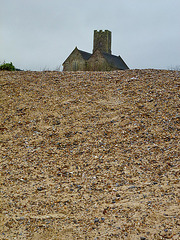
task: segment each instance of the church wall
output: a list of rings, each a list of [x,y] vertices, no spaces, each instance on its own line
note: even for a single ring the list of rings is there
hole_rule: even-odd
[[[108,64],[108,63],[105,58],[104,58],[100,52],[101,51],[96,51],[90,58],[87,62],[87,68],[85,68],[89,71],[109,71],[114,69]]]
[[[86,62],[82,57],[80,53],[79,54],[78,50],[73,51],[72,53],[64,63],[63,66],[63,71],[84,71],[86,66]]]

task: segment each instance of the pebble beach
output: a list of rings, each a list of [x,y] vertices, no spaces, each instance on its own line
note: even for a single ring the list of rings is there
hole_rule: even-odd
[[[72,240],[76,239],[93,240],[125,239],[129,240],[180,239],[179,162],[179,125],[180,121],[179,104],[180,71],[146,69],[142,70],[129,70],[106,72],[68,72],[48,71],[36,72],[30,71],[0,72],[0,168],[1,172],[0,181],[1,186],[0,199],[0,239],[33,239]]]

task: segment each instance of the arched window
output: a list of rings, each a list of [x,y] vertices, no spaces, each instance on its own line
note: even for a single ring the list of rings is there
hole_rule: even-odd
[[[78,70],[78,62],[75,60],[73,63],[73,70],[76,71]]]

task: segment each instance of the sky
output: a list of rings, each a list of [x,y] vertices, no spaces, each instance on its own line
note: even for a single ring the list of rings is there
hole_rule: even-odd
[[[149,68],[158,69],[180,69],[180,0],[91,0],[87,1],[83,0],[0,0],[0,65],[4,62],[12,62],[16,68],[35,71],[52,70],[62,69],[62,64],[70,54],[76,46],[81,50],[92,53],[93,45],[93,34],[94,30],[110,30],[112,33],[112,54],[121,56],[130,69],[145,69]]]

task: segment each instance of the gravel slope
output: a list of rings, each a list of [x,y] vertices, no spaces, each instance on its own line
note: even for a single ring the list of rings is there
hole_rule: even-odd
[[[1,154],[1,206],[0,239],[125,239],[180,239],[179,202],[179,148],[179,91],[180,71],[152,70],[125,70],[127,71],[96,72],[0,72],[1,98],[0,110]]]

